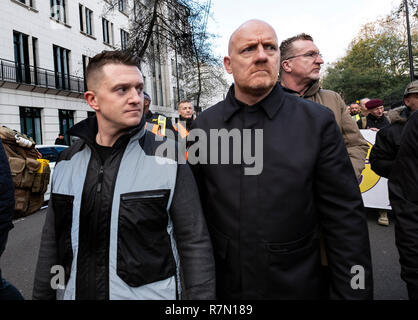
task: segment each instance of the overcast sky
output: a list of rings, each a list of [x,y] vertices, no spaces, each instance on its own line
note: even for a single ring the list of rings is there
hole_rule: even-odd
[[[345,55],[350,42],[358,33],[362,25],[389,14],[392,8],[400,4],[402,0],[278,0],[212,0],[212,9],[213,19],[209,19],[208,30],[221,36],[215,43],[215,53],[223,57],[227,54],[228,41],[232,32],[244,22],[250,19],[260,19],[266,21],[274,27],[278,36],[279,42],[287,38],[302,32],[310,34],[323,55],[325,63],[330,63]]]

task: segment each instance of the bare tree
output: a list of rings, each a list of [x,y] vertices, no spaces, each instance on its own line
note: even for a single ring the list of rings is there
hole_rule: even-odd
[[[215,36],[209,33],[206,28],[212,0],[133,0],[134,4],[129,33],[128,50],[137,58],[139,63],[148,63],[152,64],[156,61],[163,63],[168,56],[167,52],[174,52],[176,60],[180,58],[186,68],[188,97],[195,100],[197,109],[199,109],[202,94],[212,87],[207,85],[208,69],[212,69],[211,75],[218,69],[220,59],[215,57],[212,51],[211,41]],[[114,10],[118,4],[119,0],[111,0],[108,5],[108,10]],[[178,101],[181,94],[177,94]],[[218,79],[223,76],[218,74]],[[180,75],[176,74],[177,80]],[[176,90],[180,90],[179,85]]]

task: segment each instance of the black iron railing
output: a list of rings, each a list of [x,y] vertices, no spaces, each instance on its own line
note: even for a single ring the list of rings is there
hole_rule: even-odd
[[[62,90],[81,94],[85,92],[85,83],[83,78],[70,75],[65,73],[61,73],[46,69],[23,64],[20,64],[10,60],[0,59],[0,81],[24,84],[50,89]]]

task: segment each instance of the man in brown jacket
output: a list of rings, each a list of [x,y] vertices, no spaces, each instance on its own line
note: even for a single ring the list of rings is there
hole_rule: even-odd
[[[324,62],[318,48],[313,42],[313,38],[309,35],[303,33],[287,39],[282,42],[280,46],[281,57],[280,76],[281,84],[286,92],[296,95],[323,105],[330,109],[334,114],[336,122],[341,130],[344,140],[356,177],[359,179],[364,168],[367,154],[369,147],[366,141],[362,136],[355,121],[353,121],[346,107],[346,104],[338,93],[320,88],[319,82],[321,66]],[[321,237],[321,257],[323,277],[331,282],[331,273],[327,263],[326,250],[322,235]],[[328,295],[329,285],[325,280],[322,288],[324,296]]]
[[[346,107],[345,103],[339,94],[333,91],[321,89],[319,83],[319,74],[321,66],[324,62],[318,49],[314,43],[312,37],[306,34],[301,34],[285,40],[280,44],[281,60],[280,78],[281,84],[287,92],[291,93],[326,106],[334,113],[336,121],[342,133],[347,150],[357,178],[359,178],[365,166],[365,161],[369,147],[366,141],[362,136],[356,124],[352,119]]]

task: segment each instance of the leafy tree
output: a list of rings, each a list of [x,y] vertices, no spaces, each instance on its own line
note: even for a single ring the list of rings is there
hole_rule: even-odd
[[[409,62],[406,27],[403,4],[386,17],[370,23],[365,24],[357,36],[351,43],[347,55],[327,69],[327,73],[322,82],[323,87],[339,92],[348,103],[366,97],[383,99],[386,106],[399,104],[402,98],[404,88],[410,80],[409,73]],[[414,65],[418,66],[418,26],[417,19],[412,19],[411,32],[414,61]],[[413,16],[417,17],[418,6],[412,0]]]

